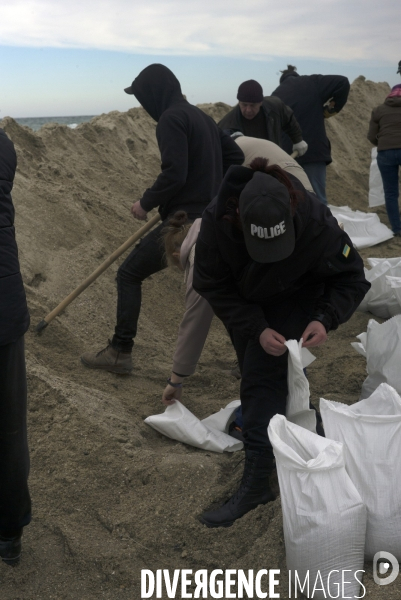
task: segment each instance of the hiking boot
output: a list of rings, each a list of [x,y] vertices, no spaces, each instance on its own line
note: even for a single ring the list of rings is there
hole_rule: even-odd
[[[129,374],[133,369],[131,352],[122,352],[114,348],[109,341],[109,343],[107,347],[96,353],[92,352],[86,352],[81,357],[81,361],[87,368],[100,369],[119,374]]]
[[[275,495],[270,487],[269,477],[273,469],[273,461],[270,452],[245,450],[245,463],[244,472],[239,489],[223,506],[216,510],[206,512],[201,515],[199,519],[201,522],[209,527],[228,527],[232,525],[234,521],[261,504],[266,504],[275,499]]]
[[[10,566],[14,566],[18,564],[20,559],[21,551],[21,534],[16,536],[8,537],[0,533],[0,556],[3,561]]]

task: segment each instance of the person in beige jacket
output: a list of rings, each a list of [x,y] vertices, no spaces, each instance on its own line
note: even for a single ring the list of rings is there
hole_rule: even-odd
[[[190,225],[185,211],[177,211],[166,228],[164,238],[168,265],[177,267],[184,271],[186,284],[185,312],[179,327],[176,348],[174,353],[172,371],[162,395],[162,403],[168,406],[181,399],[184,379],[194,373],[206,340],[214,313],[207,301],[193,290],[192,284],[195,247],[201,224],[202,219],[198,218]],[[240,133],[232,136],[245,155],[243,166],[249,167],[253,159],[261,156],[269,159],[269,164],[277,164],[282,168],[299,179],[306,189],[314,194],[313,189],[307,176],[303,169],[293,158],[272,142],[265,140],[244,136]]]
[[[193,374],[195,370],[210,328],[214,313],[208,302],[193,289],[192,283],[196,241],[199,233],[202,219],[198,217],[191,226],[188,222],[187,214],[183,211],[178,211],[170,221],[164,236],[167,260],[170,266],[177,266],[183,271],[186,284],[185,312],[179,327],[176,348],[174,353],[172,371],[162,396],[162,401],[166,406],[174,403],[175,399],[181,400],[182,395],[182,386],[184,378]],[[180,238],[187,228],[187,234],[181,245]]]
[[[231,136],[244,153],[244,159],[243,166],[250,167],[251,162],[258,157],[269,158],[269,165],[276,164],[289,173],[295,176],[302,183],[306,190],[315,193],[310,182],[308,177],[303,169],[294,158],[287,153],[275,143],[267,140],[245,136],[240,132],[235,132]]]

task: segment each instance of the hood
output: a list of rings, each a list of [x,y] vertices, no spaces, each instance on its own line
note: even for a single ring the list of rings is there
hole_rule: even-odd
[[[281,76],[279,80],[279,83],[281,83],[290,77],[299,77],[299,75],[296,71],[292,72],[286,73]]]
[[[180,83],[173,73],[166,66],[159,64],[152,64],[144,69],[136,78],[131,85],[131,92],[137,99],[142,106],[155,121],[159,121],[163,112],[173,104],[180,101],[185,101],[182,94]]]
[[[226,228],[227,221],[223,221],[222,218],[226,212],[226,202],[231,197],[239,198],[240,194],[247,183],[252,179],[255,172],[247,167],[237,166],[232,165],[227,172],[220,187],[216,201],[215,218]],[[310,195],[299,180],[294,176],[287,172],[286,174],[290,179],[295,189],[303,193],[303,199],[300,199],[297,209],[294,216],[294,223],[296,239],[300,237],[309,219],[310,207]]]
[[[384,103],[386,106],[395,107],[401,107],[401,96],[394,96],[392,97],[387,97]]]
[[[192,248],[196,243],[200,229],[202,220],[201,218],[197,218],[193,223],[187,234],[185,239],[181,246],[180,253],[180,262],[183,269],[185,270],[186,264],[190,253]]]

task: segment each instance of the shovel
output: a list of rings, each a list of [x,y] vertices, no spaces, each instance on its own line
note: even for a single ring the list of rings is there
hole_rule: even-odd
[[[106,259],[100,266],[71,293],[54,309],[39,322],[35,330],[38,334],[64,309],[109,267],[113,262],[146,233],[160,220],[160,214],[155,214],[148,222],[129,238]]]

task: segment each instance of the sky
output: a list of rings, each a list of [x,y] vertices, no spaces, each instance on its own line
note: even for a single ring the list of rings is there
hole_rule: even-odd
[[[395,0],[244,0],[0,0],[0,120],[5,116],[20,117],[94,115],[115,110],[124,111],[139,104],[123,91],[146,65],[156,62],[164,64],[176,74],[188,99],[193,104],[222,101],[234,106],[239,84],[248,79],[257,79],[268,96],[277,86],[281,70],[288,64],[296,65],[300,74],[343,74],[352,81],[360,75],[377,82],[386,81],[391,86],[401,82],[396,72],[401,56],[401,45],[399,32],[401,8]]]

